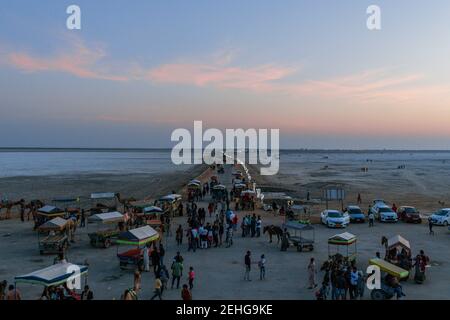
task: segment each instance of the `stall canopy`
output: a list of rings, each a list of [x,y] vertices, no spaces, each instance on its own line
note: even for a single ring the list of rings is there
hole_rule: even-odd
[[[61,209],[54,206],[46,205],[45,206],[39,209],[38,212],[38,213],[46,215],[56,215],[64,213],[65,212]]]
[[[145,207],[143,210],[144,213],[150,213],[148,214],[158,213],[162,213],[163,211],[160,207],[154,206],[147,206],[149,207]]]
[[[196,179],[194,179],[190,181],[189,184],[193,183],[194,184],[201,185],[201,181]]]
[[[106,192],[102,193],[92,193],[91,195],[91,199],[114,199],[116,196],[117,195],[113,192]]]
[[[403,269],[382,259],[374,258],[369,260],[369,264],[379,266],[380,270],[400,279],[404,279],[408,277],[409,275],[409,271]]]
[[[146,201],[140,201],[138,202],[132,202],[131,205],[134,208],[140,209],[142,210],[148,207],[149,207],[153,206],[154,202]]]
[[[53,286],[62,284],[66,282],[71,276],[75,274],[78,268],[80,275],[84,274],[88,272],[88,266],[79,265],[68,263],[58,263],[43,269],[24,275],[15,277],[15,283],[26,283],[37,284],[47,286]]]
[[[226,188],[227,187],[221,184],[218,185],[214,186],[213,189],[218,190],[225,190]]]
[[[78,202],[80,201],[80,197],[57,197],[52,200],[52,202],[59,203],[69,203]]]
[[[111,212],[99,214],[95,214],[90,217],[89,218],[90,221],[96,222],[107,223],[120,222],[124,220],[124,216],[122,213],[115,211],[117,212]]]
[[[134,229],[124,232],[120,234],[117,243],[121,244],[132,245],[143,245],[150,242],[157,240],[159,238],[159,234],[156,230],[149,226],[146,226]]]
[[[67,224],[68,222],[68,220],[58,217],[48,221],[41,225],[40,225],[38,229],[42,231],[59,230],[63,229]]]
[[[164,196],[159,199],[161,201],[174,201],[182,198],[182,196],[178,194],[172,194]]]
[[[394,246],[400,246],[408,250],[410,250],[410,244],[408,240],[399,235],[397,235],[388,239],[388,247],[390,248]]]
[[[344,232],[346,233],[337,234],[329,238],[328,241],[329,244],[340,245],[348,245],[353,244],[357,240],[356,236],[348,232]]]

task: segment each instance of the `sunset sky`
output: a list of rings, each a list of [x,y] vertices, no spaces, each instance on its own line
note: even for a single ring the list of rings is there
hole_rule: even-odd
[[[200,0],[66,1],[60,0],[32,1],[0,1],[0,147],[171,147],[170,134],[174,128],[192,128],[194,120],[203,120],[205,127],[228,128],[280,128],[282,148],[341,148],[450,149],[450,2],[446,0],[421,1],[411,0],[372,1],[358,0],[284,0],[280,1],[252,0]],[[371,3],[381,6],[382,31],[369,31],[366,26],[366,9]],[[80,5],[82,13],[82,30],[66,30],[66,7],[71,4]]]

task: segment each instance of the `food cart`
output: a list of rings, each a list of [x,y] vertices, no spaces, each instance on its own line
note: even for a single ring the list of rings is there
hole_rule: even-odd
[[[88,266],[69,263],[58,263],[42,269],[24,275],[18,276],[14,278],[16,288],[18,283],[27,283],[33,285],[40,285],[46,287],[56,287],[61,285],[65,285],[69,283],[75,284],[78,280],[81,288],[81,276],[88,274]],[[64,299],[71,300],[81,300],[81,295],[72,290],[71,290],[64,295]],[[85,284],[87,284],[87,276],[85,279]]]
[[[404,280],[408,279],[409,275],[409,271],[401,268],[393,264],[392,264],[385,260],[377,258],[369,259],[369,265],[373,265],[377,266],[380,270],[382,272],[398,279],[398,281]],[[381,277],[381,287],[373,289],[371,292],[371,299],[376,300],[386,300],[390,299],[396,295],[394,288],[390,284],[386,282],[386,278],[383,274]]]
[[[159,207],[155,206],[148,206],[143,208],[142,212],[138,213],[136,213],[137,222],[137,226],[143,226],[148,225],[155,229],[155,230],[159,232],[161,238],[162,238],[164,229],[163,226],[162,215],[164,214],[163,210]]]
[[[126,269],[130,266],[138,267],[138,269],[142,271],[144,267],[142,248],[147,245],[159,239],[159,234],[156,230],[149,226],[144,226],[139,228],[134,229],[124,232],[120,233],[117,243],[121,245],[133,246],[134,248],[128,250],[121,253],[117,252],[117,256],[119,260],[119,265],[121,269]]]
[[[328,239],[328,255],[331,260],[339,260],[342,258],[344,263],[351,263],[356,261],[357,253],[357,240],[356,236],[348,232],[344,232],[346,233],[337,234],[333,236]],[[341,252],[341,247],[343,247],[346,249]],[[336,250],[332,250],[333,247]]]
[[[182,196],[178,194],[169,194],[158,199],[155,204],[156,206],[161,208],[164,212],[164,213],[168,213],[171,217],[175,216],[175,213],[178,212],[178,207],[179,205],[182,201]]]
[[[227,190],[225,185],[219,184],[217,185],[215,185],[212,189],[212,198],[217,201],[224,199],[227,197]]]
[[[90,197],[91,201],[91,208],[90,210],[92,214],[101,213],[112,212],[117,211],[118,202],[118,198],[116,193],[112,192],[104,192],[100,193],[92,193]]]
[[[88,221],[96,224],[96,231],[88,234],[90,240],[90,244],[94,247],[100,247],[107,248],[116,241],[119,234],[121,230],[121,223],[123,229],[124,215],[119,212],[107,212],[109,213],[95,214],[88,218]]]
[[[253,190],[249,190],[249,189],[241,192],[241,199],[242,205],[241,205],[244,210],[246,209],[253,210],[255,207],[256,196],[256,192]]]
[[[68,229],[69,221],[60,217],[57,217],[44,223],[37,228],[38,234],[38,240],[39,250],[40,254],[59,253],[64,253],[67,248],[69,244],[68,233]]]
[[[397,235],[392,237],[387,240],[386,249],[385,259],[386,261],[399,267],[406,270],[410,270],[412,266],[411,248],[408,240],[399,235]]]
[[[62,209],[66,212],[68,216],[72,216],[76,218],[77,222],[79,220],[81,212],[80,199],[80,197],[57,197],[52,200],[52,205],[53,205]]]
[[[216,185],[219,184],[219,180],[217,175],[212,175],[210,178],[210,186],[211,188]]]
[[[57,217],[64,218],[66,217],[66,212],[63,210],[54,206],[46,205],[37,210],[37,214],[36,227],[38,227],[48,221]]]
[[[314,227],[310,224],[306,224],[293,221],[289,221],[283,224],[283,229],[286,229],[289,235],[288,238],[289,244],[295,246],[299,252],[304,250],[313,251],[314,247],[315,235],[315,231]],[[306,238],[303,236],[305,232],[311,232],[312,234],[311,238]]]
[[[280,209],[282,206],[286,209],[291,206],[292,206],[294,199],[290,196],[283,192],[264,192],[261,194],[261,198],[263,209],[266,211],[273,211],[273,206],[274,202]]]
[[[198,194],[202,192],[201,182],[198,180],[191,180],[187,185],[188,200],[190,201],[195,198],[193,197],[200,195]]]

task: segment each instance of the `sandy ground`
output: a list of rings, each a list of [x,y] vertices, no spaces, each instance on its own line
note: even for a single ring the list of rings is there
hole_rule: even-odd
[[[276,243],[269,243],[267,235],[257,238],[241,238],[240,232],[235,233],[233,248],[214,248],[187,253],[187,243],[177,248],[174,237],[163,239],[167,249],[165,263],[170,266],[170,261],[178,249],[185,259],[184,267],[194,266],[197,276],[193,293],[193,299],[314,299],[314,292],[308,289],[306,269],[310,258],[315,257],[320,264],[327,258],[328,252],[327,237],[342,231],[329,229],[320,225],[316,225],[315,240],[315,250],[310,253],[305,252],[301,253],[292,248],[282,253]],[[414,255],[422,248],[431,257],[432,265],[428,270],[427,281],[421,286],[409,281],[403,284],[407,299],[450,299],[450,287],[447,280],[450,269],[450,233],[444,228],[435,228],[436,235],[430,236],[426,225],[413,225],[400,222],[396,224],[378,224],[370,230],[366,224],[349,226],[348,231],[358,236],[358,266],[362,269],[366,269],[368,259],[374,256],[376,251],[384,252],[380,242],[381,236],[391,236],[400,234],[410,241]],[[92,248],[89,243],[86,230],[79,230],[76,243],[72,245],[68,253],[68,261],[80,263],[87,259],[89,263],[89,272],[88,281],[97,299],[118,299],[125,288],[132,286],[133,278],[132,271],[121,271],[115,254],[124,248],[114,246],[107,249]],[[41,256],[38,251],[36,234],[31,230],[31,223],[21,223],[16,220],[0,221],[0,249],[2,260],[0,267],[0,278],[12,282],[15,275],[27,273],[52,264],[54,256]],[[265,254],[267,258],[267,280],[259,281],[256,263],[251,275],[253,281],[249,282],[243,280],[244,269],[243,261],[246,250],[251,250],[255,263],[261,254]],[[144,273],[140,299],[148,299],[152,295],[154,275],[150,273]],[[27,285],[20,285],[25,298],[36,299],[41,291],[42,287]],[[282,223],[282,217],[274,217],[271,213],[257,212],[262,215],[263,225]],[[180,290],[170,289],[163,294],[163,299],[180,299]],[[227,167],[225,175],[221,176],[222,182],[230,186],[231,180],[230,174],[231,168]],[[185,218],[176,218],[175,224],[185,224]],[[366,290],[365,299],[369,298],[369,294]],[[185,273],[183,283],[187,282]],[[240,216],[246,212],[239,212]],[[322,273],[317,278],[321,279]]]
[[[17,200],[23,198],[27,200],[38,199],[44,201],[50,201],[55,197],[80,197],[87,200],[92,192],[113,192],[120,193],[124,198],[131,197],[138,199],[157,197],[169,193],[173,190],[177,190],[191,179],[200,174],[205,170],[205,166],[201,165],[195,166],[187,170],[169,174],[138,174],[134,175],[126,174],[99,174],[39,176],[8,177],[4,178],[0,178],[0,190],[7,192],[10,199]],[[86,206],[89,207],[89,201],[84,201]]]
[[[328,184],[339,184],[343,186],[346,193],[345,204],[355,204],[359,192],[363,198],[361,207],[365,212],[373,199],[383,199],[391,204],[395,203],[397,207],[404,205],[414,206],[424,214],[428,214],[441,208],[450,206],[450,192],[448,188],[450,181],[450,161],[446,160],[447,155],[434,155],[428,159],[423,155],[415,153],[409,154],[405,152],[396,154],[392,152],[381,153],[357,153],[353,154],[331,153],[305,154],[299,152],[292,154],[280,154],[280,169],[278,175],[262,177],[254,174],[260,185],[280,188],[287,191],[293,196],[304,199],[309,191],[312,198],[321,198],[323,194],[323,187]],[[315,212],[319,213],[324,207],[318,206]],[[362,167],[368,167],[368,172],[361,172]],[[400,165],[405,165],[405,169],[397,169]],[[339,207],[338,203],[331,204],[331,206]],[[259,171],[257,167],[253,167],[254,172]]]

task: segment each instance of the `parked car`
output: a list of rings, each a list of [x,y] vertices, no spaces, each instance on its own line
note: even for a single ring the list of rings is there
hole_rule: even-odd
[[[366,218],[360,207],[355,205],[348,205],[345,211],[349,216],[351,222],[359,222],[364,223]]]
[[[321,222],[330,228],[345,228],[350,222],[350,220],[349,215],[338,210],[324,210],[321,214]]]
[[[420,223],[423,221],[422,220],[419,213],[415,207],[407,206],[402,206],[397,210],[398,218],[401,220],[405,222],[412,223]]]
[[[449,226],[450,224],[450,208],[443,208],[445,209],[441,209],[431,215],[430,219],[433,224],[438,225]]]
[[[377,203],[377,204],[373,206],[371,210],[374,214],[376,220],[377,219],[381,222],[397,222],[398,218],[397,213],[392,210],[389,206],[385,204]]]

